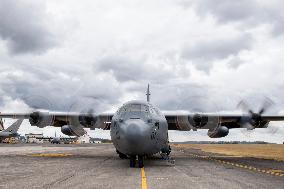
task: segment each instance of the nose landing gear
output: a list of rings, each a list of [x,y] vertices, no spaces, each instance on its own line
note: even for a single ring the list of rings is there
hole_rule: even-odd
[[[139,168],[140,168],[144,167],[143,156],[138,156],[138,164]]]
[[[136,156],[131,156],[130,159],[130,167],[133,168],[135,167],[136,161]]]
[[[143,156],[138,156],[138,167],[140,168],[144,167],[144,163]],[[136,156],[130,156],[130,167],[133,167],[131,168],[135,167],[136,163]]]

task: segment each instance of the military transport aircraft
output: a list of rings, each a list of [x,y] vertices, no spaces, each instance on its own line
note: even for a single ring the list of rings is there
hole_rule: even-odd
[[[41,128],[49,126],[61,127],[62,133],[71,136],[81,136],[86,133],[83,127],[93,129],[98,128],[110,130],[112,141],[120,158],[130,158],[130,167],[135,167],[137,156],[138,158],[138,166],[143,168],[143,157],[158,153],[169,155],[171,151],[168,136],[168,130],[178,130],[185,131],[201,129],[208,129],[208,136],[212,138],[219,138],[227,136],[230,129],[244,127],[248,129],[261,128],[267,128],[269,121],[280,121],[284,120],[284,116],[279,116],[275,115],[271,116],[263,115],[270,104],[266,102],[259,112],[254,112],[248,109],[246,114],[236,115],[200,113],[186,113],[182,114],[178,113],[164,114],[156,107],[150,103],[150,93],[148,84],[147,95],[147,101],[130,101],[124,104],[113,114],[95,114],[90,111],[90,113],[68,112],[35,111],[31,113],[1,113],[0,118],[29,119],[30,124]],[[239,104],[245,107],[244,103]]]
[[[17,132],[19,128],[23,121],[23,119],[20,119],[16,121],[10,126],[6,129],[0,132],[0,141],[1,141],[7,138],[16,137],[20,135]],[[3,124],[1,119],[0,123],[1,121],[1,124]]]

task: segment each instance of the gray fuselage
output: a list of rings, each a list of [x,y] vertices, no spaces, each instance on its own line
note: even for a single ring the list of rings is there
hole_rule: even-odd
[[[169,148],[168,139],[168,125],[165,116],[155,107],[148,102],[136,101],[130,101],[122,106],[115,114],[112,119],[110,130],[111,134],[111,138],[115,147],[118,151],[122,153],[130,156],[135,155],[151,155],[163,151],[167,150]]]
[[[16,137],[20,135],[17,133],[5,131],[1,131],[3,132],[0,132],[0,139],[2,140],[6,138]]]

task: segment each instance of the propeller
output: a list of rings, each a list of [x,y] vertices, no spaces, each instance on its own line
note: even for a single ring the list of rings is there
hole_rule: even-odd
[[[49,115],[49,111],[53,109],[53,105],[47,97],[45,97],[38,95],[30,95],[32,96],[27,96],[23,98],[23,101],[29,106],[30,118],[29,120],[31,124],[39,127],[43,127],[47,126],[52,125],[53,121],[54,121],[54,117]]]
[[[252,130],[255,128],[261,128],[266,126],[267,124],[267,122],[262,119],[262,115],[275,103],[272,100],[267,97],[264,98],[261,108],[256,112],[253,111],[245,100],[241,100],[238,104],[237,107],[241,109],[243,112],[247,112],[247,114],[242,117],[240,121],[240,123],[243,128],[247,128],[247,130]]]
[[[194,131],[198,129],[198,128],[202,128],[207,126],[209,125],[213,125],[218,126],[220,122],[220,121],[219,117],[208,116],[205,112],[209,112],[211,113],[218,112],[219,108],[217,104],[215,104],[213,100],[208,98],[208,97],[200,95],[194,95],[180,94],[177,99],[178,99],[178,102],[176,103],[176,107],[173,109],[183,112],[192,114],[188,118],[189,127]],[[184,122],[184,118],[180,117],[182,118],[177,117],[178,121],[180,123]]]
[[[71,120],[71,124],[74,125],[78,125],[80,124],[87,127],[94,126],[97,120],[97,114],[98,110],[102,103],[101,104],[100,98],[85,96],[79,99],[78,99],[72,104],[71,105],[69,109],[69,112],[78,112],[84,115],[79,116],[76,118]]]

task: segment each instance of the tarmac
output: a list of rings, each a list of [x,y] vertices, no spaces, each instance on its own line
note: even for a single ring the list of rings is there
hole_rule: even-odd
[[[220,189],[225,188],[235,189],[240,188],[284,188],[284,162],[280,161],[252,158],[235,157],[203,152],[195,149],[173,147],[171,156],[175,162],[161,159],[158,154],[145,160],[145,168],[129,168],[129,160],[123,160],[118,157],[112,144],[58,145],[54,145],[46,144],[42,145],[20,144],[11,145],[5,144],[0,144],[0,188],[140,188],[144,189],[189,188],[208,188],[212,189],[216,188]]]

